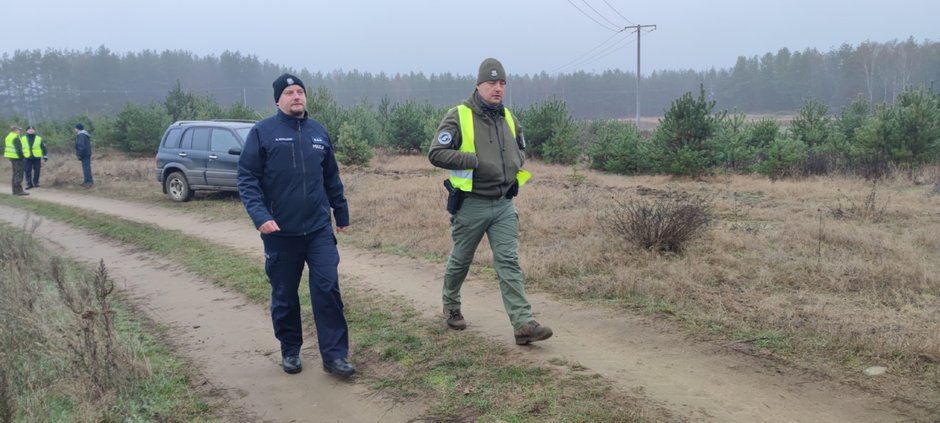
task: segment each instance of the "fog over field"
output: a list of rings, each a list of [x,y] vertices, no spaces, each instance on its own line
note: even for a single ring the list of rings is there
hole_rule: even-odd
[[[940,2],[929,0],[899,0],[895,2],[834,0],[747,1],[743,0],[630,2],[613,0],[519,0],[510,2],[470,4],[416,0],[392,2],[369,0],[336,2],[286,3],[210,0],[195,1],[129,2],[114,0],[71,1],[49,0],[40,9],[28,2],[7,2],[2,15],[20,29],[0,38],[0,53],[9,54],[22,49],[93,49],[103,45],[118,53],[148,50],[187,50],[199,55],[217,55],[225,51],[236,51],[296,69],[306,68],[312,71],[355,70],[395,74],[411,72],[472,74],[483,57],[500,57],[510,73],[525,74],[636,69],[636,26],[641,24],[642,73],[655,70],[731,68],[738,56],[762,55],[785,47],[798,52],[811,47],[826,52],[845,43],[856,45],[865,41],[884,42],[912,38],[918,42],[940,38],[936,23]]]

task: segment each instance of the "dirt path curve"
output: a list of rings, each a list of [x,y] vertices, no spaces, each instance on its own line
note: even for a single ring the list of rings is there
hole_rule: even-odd
[[[627,391],[644,393],[667,408],[691,421],[722,422],[906,422],[927,421],[921,410],[900,410],[889,400],[797,370],[778,366],[713,344],[692,342],[668,331],[668,326],[645,318],[569,304],[539,293],[531,293],[530,298],[539,321],[553,327],[556,337],[525,349],[536,360],[560,359],[581,364],[609,379]],[[341,283],[354,283],[358,287],[408,299],[427,316],[439,316],[441,265],[341,246]],[[64,204],[176,230],[261,257],[261,241],[247,219],[230,222],[208,222],[187,214],[173,214],[172,209],[93,197],[52,190],[40,190],[32,199]],[[512,345],[511,330],[495,284],[470,277],[464,287],[462,308],[472,331]],[[253,325],[260,328],[254,332],[266,345],[259,350],[269,352],[274,343],[264,339],[269,335],[266,320],[259,312]],[[251,378],[257,383],[285,380],[267,365]],[[330,382],[316,372],[309,372],[319,385]],[[248,371],[246,362],[237,367],[240,372]],[[297,383],[306,388],[311,384],[297,378]]]

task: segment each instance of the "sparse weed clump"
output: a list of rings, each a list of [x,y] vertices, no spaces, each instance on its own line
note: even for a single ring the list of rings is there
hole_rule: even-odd
[[[629,242],[651,251],[681,252],[688,243],[700,236],[712,221],[709,211],[710,205],[709,198],[697,195],[672,193],[649,199],[614,200],[615,206],[602,216],[604,223],[610,226],[615,234]]]
[[[867,195],[860,202],[856,202],[851,199],[847,199],[849,206],[843,209],[841,199],[836,207],[832,209],[833,216],[838,218],[849,217],[875,223],[883,221],[887,213],[887,207],[889,200],[879,200],[877,188],[878,183],[877,180],[871,183],[871,189]]]

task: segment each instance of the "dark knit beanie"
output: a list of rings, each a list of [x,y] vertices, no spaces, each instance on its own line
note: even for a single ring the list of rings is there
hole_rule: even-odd
[[[501,80],[506,81],[507,79],[503,66],[496,58],[487,58],[480,64],[477,81],[477,85],[489,81]]]
[[[306,91],[306,89],[302,81],[298,78],[288,73],[284,73],[273,82],[274,96],[276,104],[284,90],[289,86],[294,85],[298,85]]]
[[[84,130],[84,127],[82,123],[77,123],[75,126],[75,128],[81,131],[82,130]]]

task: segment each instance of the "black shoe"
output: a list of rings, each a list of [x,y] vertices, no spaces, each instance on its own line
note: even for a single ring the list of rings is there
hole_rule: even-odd
[[[33,186],[31,185],[29,185],[25,187],[25,190],[29,190],[33,188]]]
[[[285,373],[292,374],[300,373],[302,370],[302,365],[301,360],[299,356],[287,356],[282,358],[282,366]]]
[[[352,376],[356,371],[353,365],[345,358],[341,358],[323,363],[323,368],[325,372],[346,378]]]
[[[447,315],[447,324],[451,329],[458,330],[464,330],[467,326],[466,322],[462,314],[460,308],[456,309],[450,310],[445,309],[445,315]]]
[[[42,187],[38,184],[37,184],[32,187],[34,188],[38,188]]]

